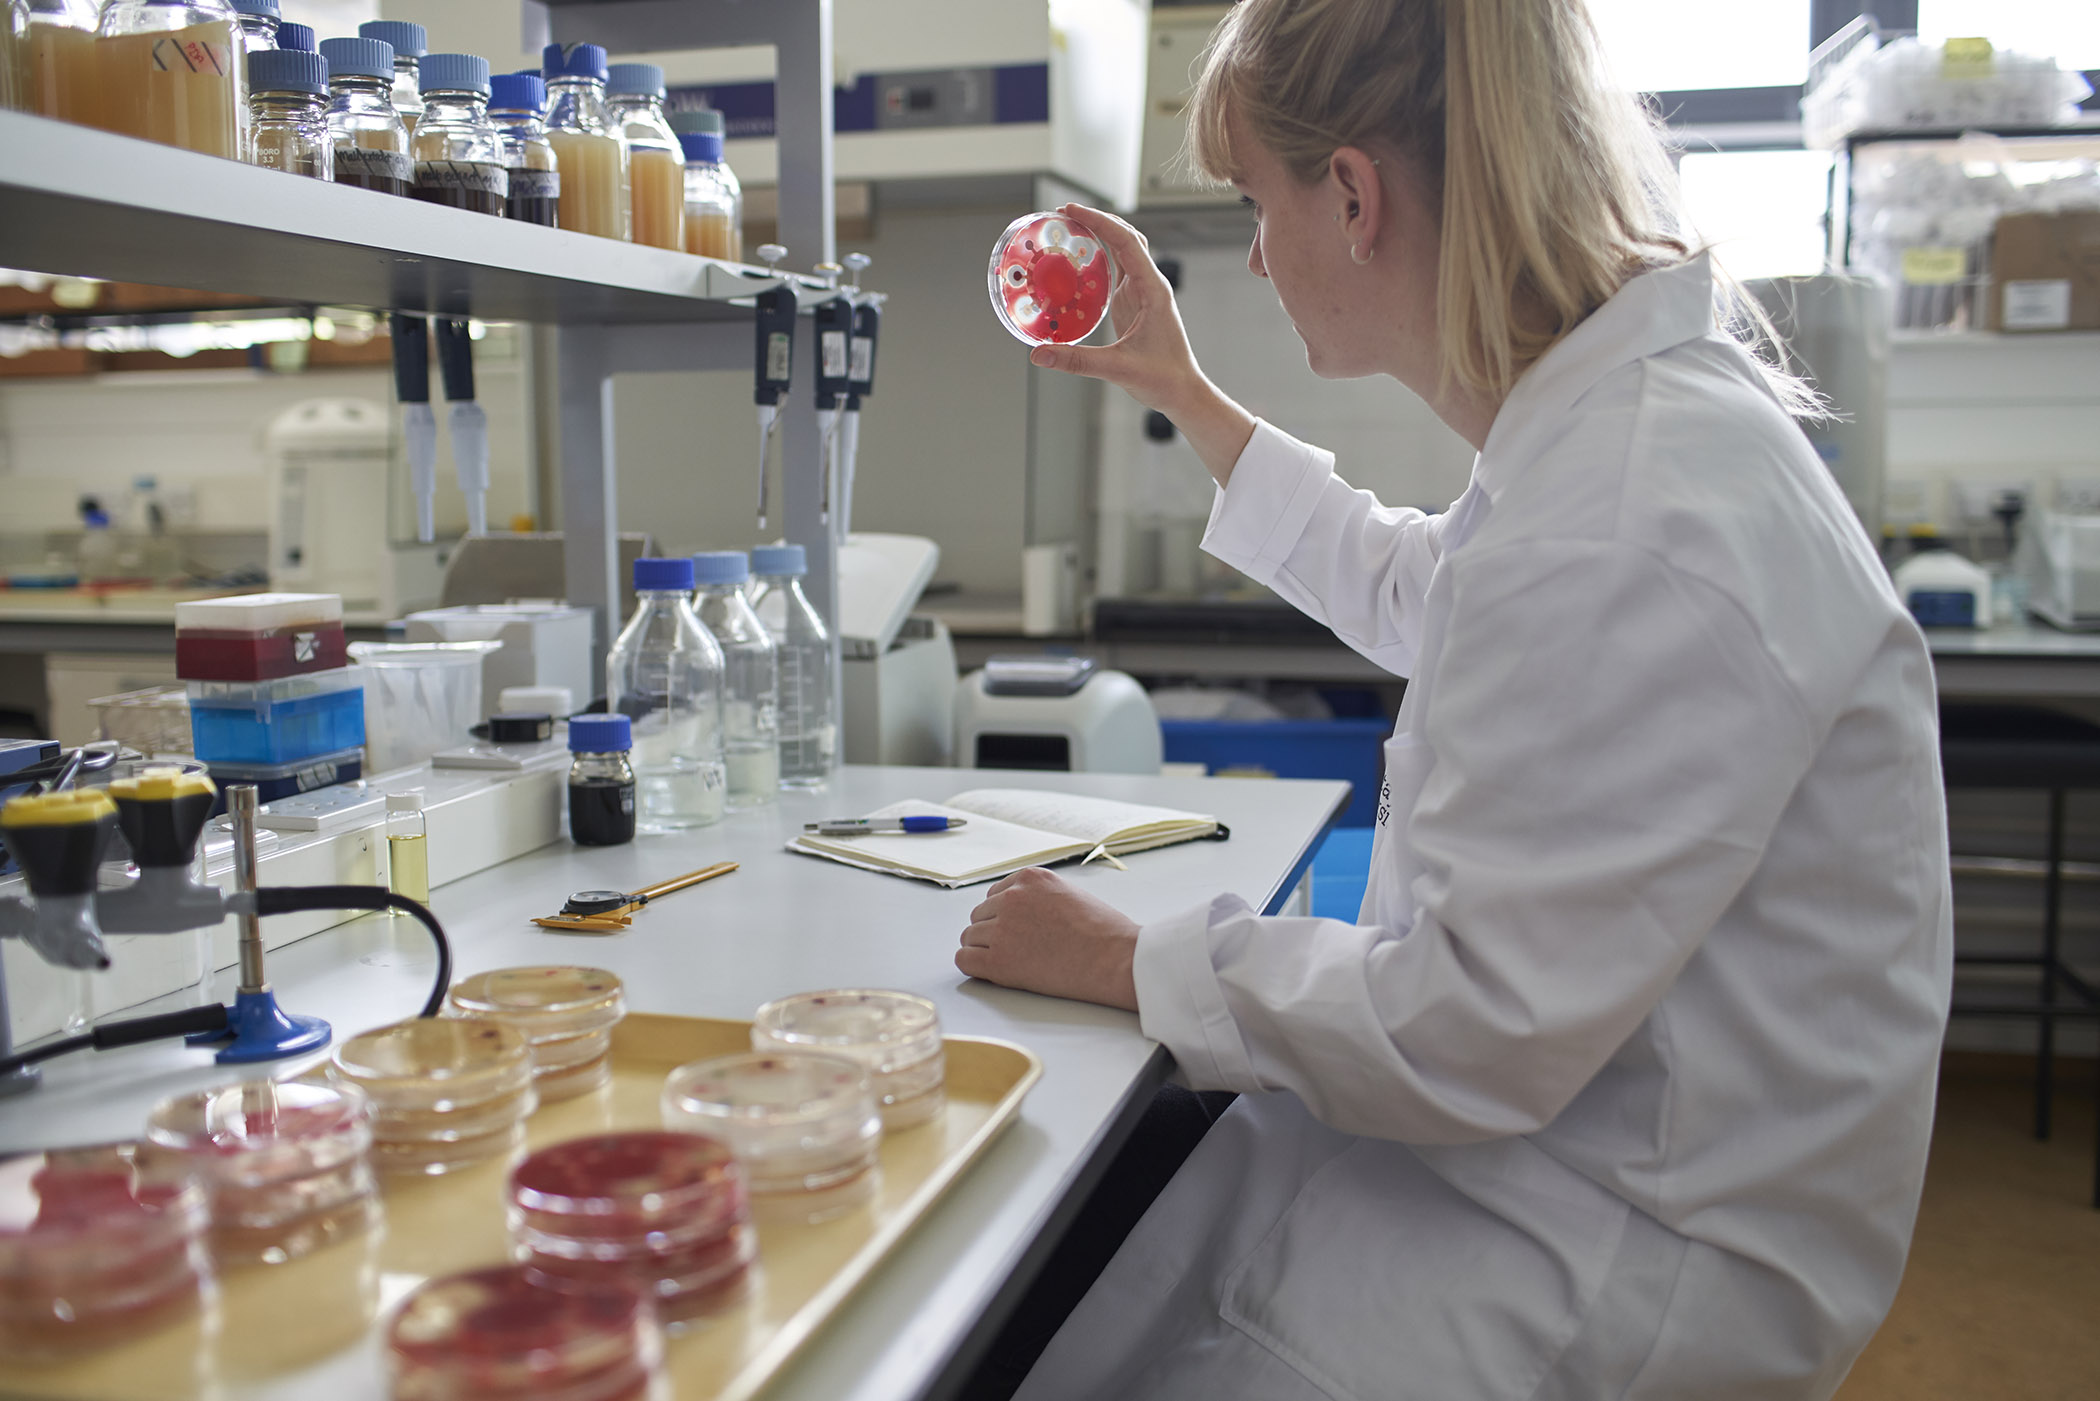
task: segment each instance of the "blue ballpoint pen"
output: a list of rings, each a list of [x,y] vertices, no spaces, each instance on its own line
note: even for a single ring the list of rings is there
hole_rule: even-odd
[[[873,834],[911,834],[943,832],[966,825],[966,819],[934,815],[914,815],[897,818],[861,819],[839,819],[805,824],[804,832],[825,836],[853,836]]]

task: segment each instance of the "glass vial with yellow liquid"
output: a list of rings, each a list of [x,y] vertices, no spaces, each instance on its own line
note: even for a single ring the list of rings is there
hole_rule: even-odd
[[[684,180],[686,252],[733,261],[742,261],[741,216],[741,186],[723,156],[725,122],[719,110],[703,109],[674,113],[670,121],[680,140],[685,161]]]
[[[243,45],[238,17],[226,0],[110,0],[101,13],[96,58],[105,126],[125,134],[231,159],[241,158],[247,102],[243,72]]]
[[[104,125],[98,110],[99,72],[95,63],[99,9],[93,0],[29,0],[27,111],[82,125]]]
[[[608,70],[607,107],[629,150],[629,195],[632,242],[680,251],[685,249],[684,210],[684,161],[679,142],[664,116],[665,84],[662,67],[646,63],[611,64]]]
[[[549,91],[546,131],[555,151],[561,178],[558,218],[562,229],[622,240],[630,239],[629,152],[605,103],[606,50],[592,44],[548,45],[543,51],[543,75]]]
[[[385,828],[388,851],[388,886],[396,894],[427,904],[430,896],[426,821],[423,809],[423,790],[413,789],[387,795]]]

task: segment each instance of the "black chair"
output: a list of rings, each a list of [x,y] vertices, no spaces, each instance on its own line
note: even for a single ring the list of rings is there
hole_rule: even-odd
[[[2038,952],[2013,954],[1955,954],[1956,965],[2033,968],[2038,976],[2034,1000],[1966,999],[1957,992],[1950,1009],[1952,1015],[2032,1019],[2038,1032],[2035,1137],[2046,1140],[2051,1132],[2056,1024],[2061,1020],[2100,1017],[2100,990],[2066,964],[2061,955],[2061,897],[2067,792],[2074,789],[2100,789],[2100,727],[2047,708],[2012,704],[1946,703],[1940,707],[1942,764],[1947,787],[2039,790],[2048,796],[2043,928]],[[2100,1208],[2100,1132],[2096,1132],[2094,1206]]]

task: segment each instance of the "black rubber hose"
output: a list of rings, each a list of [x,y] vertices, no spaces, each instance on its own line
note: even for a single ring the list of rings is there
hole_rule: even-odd
[[[425,905],[380,886],[343,885],[298,887],[261,887],[255,892],[257,912],[261,916],[304,911],[361,909],[370,910],[397,909],[421,921],[436,946],[438,967],[431,992],[418,1017],[435,1017],[441,1008],[451,981],[452,956],[448,941],[437,919]]]
[[[0,1074],[77,1050],[111,1048],[167,1038],[222,1031],[229,1025],[227,1007],[214,1002],[174,1012],[98,1024],[90,1032],[49,1042],[31,1049],[0,1057]]]

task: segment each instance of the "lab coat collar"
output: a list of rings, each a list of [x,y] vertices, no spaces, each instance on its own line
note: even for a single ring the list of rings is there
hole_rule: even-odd
[[[1492,498],[1565,430],[1564,414],[1592,388],[1617,369],[1714,332],[1717,326],[1713,277],[1709,255],[1702,253],[1684,263],[1637,275],[1521,375],[1493,422],[1475,467],[1475,478]]]

